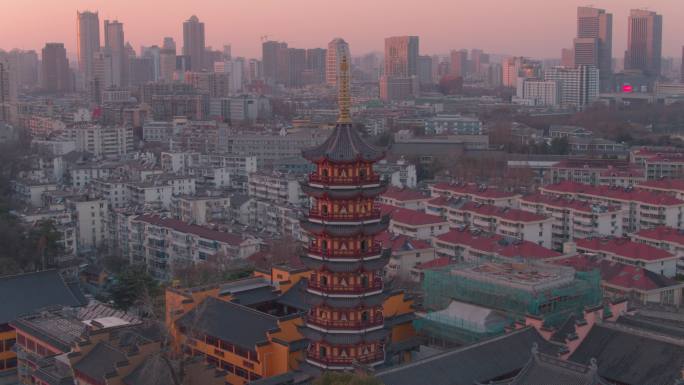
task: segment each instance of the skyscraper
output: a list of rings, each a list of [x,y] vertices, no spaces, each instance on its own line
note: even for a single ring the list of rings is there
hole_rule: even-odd
[[[111,56],[111,86],[120,87],[128,86],[128,68],[129,64],[128,55],[125,45],[125,41],[123,28],[123,24],[116,20],[112,21],[104,20],[104,46],[106,53]]]
[[[560,104],[566,106],[570,106],[581,109],[591,104],[597,100],[599,92],[599,70],[594,66],[579,65],[574,68],[554,67],[545,72],[545,79],[548,81],[554,81],[559,85],[560,91]]]
[[[600,77],[608,82],[612,72],[612,14],[606,12],[605,10],[591,7],[578,7],[577,12],[577,37],[574,41],[574,65],[594,65],[599,69]]]
[[[0,122],[4,122],[9,120],[9,105],[11,98],[11,76],[8,63],[0,60]]]
[[[188,20],[183,23],[183,55],[190,57],[190,69],[193,71],[199,71],[206,68],[206,63],[204,62],[205,48],[205,32],[204,23],[200,22],[197,16],[193,15]]]
[[[661,72],[662,42],[662,16],[654,12],[646,10],[631,10],[628,19],[628,45],[625,55],[625,70],[640,70],[649,75],[658,76]]]
[[[452,50],[451,52],[450,71],[451,75],[457,77],[466,77],[468,70],[468,50]]]
[[[63,43],[46,43],[45,47],[42,49],[41,78],[42,89],[47,92],[67,92],[71,91],[71,79],[69,65],[67,58],[66,50]]]
[[[431,56],[427,55],[422,55],[418,57],[418,67],[417,74],[420,85],[430,85],[434,84],[432,69],[433,67],[433,60]]]
[[[416,76],[418,72],[419,40],[418,36],[400,36],[396,37],[390,37],[385,39],[385,76],[404,77]]]
[[[93,72],[93,61],[96,52],[100,50],[100,38],[99,17],[97,12],[86,11],[82,12],[77,12],[77,49],[78,67],[85,80],[86,86],[92,80]]]
[[[307,83],[318,84],[325,82],[326,66],[326,49],[319,48],[306,49],[306,74],[305,78]]]
[[[279,51],[283,49],[287,49],[287,43],[274,41],[266,41],[262,43],[262,54],[263,72],[263,76],[267,83],[272,85],[276,84],[278,76],[279,62],[278,64]]]
[[[337,87],[340,74],[340,64],[343,57],[347,57],[349,63],[351,60],[350,49],[348,44],[342,38],[334,38],[328,45],[326,61],[326,83],[330,86]],[[350,71],[350,66],[348,66],[346,70]]]

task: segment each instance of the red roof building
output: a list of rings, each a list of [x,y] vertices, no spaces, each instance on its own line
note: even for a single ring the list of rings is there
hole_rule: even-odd
[[[479,185],[472,183],[438,183],[430,186],[431,196],[435,197],[439,196],[459,198],[464,198],[478,203],[487,204],[503,207],[517,207],[517,201],[522,195],[504,191],[491,187]]]
[[[640,304],[653,303],[671,306],[682,306],[682,293],[684,289],[684,283],[675,280],[634,265],[622,263],[598,257],[583,255],[577,255],[571,257],[555,260],[556,264],[573,267],[578,271],[589,271],[598,269],[601,275],[601,281],[605,296],[616,298],[627,298]]]
[[[398,279],[405,281],[410,280],[412,269],[419,264],[429,262],[435,259],[435,251],[432,245],[428,241],[413,238],[403,235],[393,234],[387,231],[380,234],[376,237],[376,241],[380,243],[383,249],[391,249],[391,257],[389,262],[385,269],[386,278],[391,279]]]
[[[669,252],[678,257],[677,264],[677,275],[684,275],[684,231],[664,226],[654,228],[645,229],[631,235],[631,239],[635,242],[643,243]]]
[[[472,262],[484,259],[498,258],[515,259],[549,260],[560,257],[563,254],[544,247],[532,242],[526,241],[515,240],[496,234],[479,231],[473,231],[466,229],[462,230],[454,229],[449,232],[436,237],[433,240],[438,256],[447,256],[453,259]]]
[[[669,252],[643,243],[634,242],[626,238],[594,238],[590,239],[576,239],[577,251],[581,253],[596,255],[612,261],[633,265],[669,277],[674,277],[676,274],[676,265],[677,257]]]
[[[428,240],[432,237],[449,231],[449,222],[440,216],[429,214],[419,211],[400,208],[388,209],[386,206],[381,208],[381,212],[388,211],[390,218],[390,231],[395,234],[401,234],[417,239]]]

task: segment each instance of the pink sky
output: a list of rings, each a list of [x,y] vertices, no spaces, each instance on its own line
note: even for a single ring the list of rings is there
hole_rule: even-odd
[[[124,23],[126,39],[138,50],[141,45],[160,44],[163,36],[173,36],[181,48],[182,22],[195,13],[206,24],[207,44],[217,48],[227,43],[232,44],[234,56],[260,57],[260,36],[267,35],[272,39],[287,41],[292,47],[324,47],[333,37],[340,36],[349,41],[353,54],[382,50],[384,37],[395,35],[419,35],[421,54],[444,53],[453,48],[482,48],[489,52],[542,57],[558,57],[562,47],[569,47],[575,31],[576,6],[591,3],[614,14],[614,57],[622,57],[626,43],[626,18],[630,8],[647,7],[664,15],[664,56],[679,56],[684,42],[684,0],[594,0],[583,2],[572,0],[350,0],[342,1],[316,0],[1,0],[0,27],[0,48],[40,49],[46,41],[64,42],[72,57],[75,51],[76,10],[99,10],[101,21],[115,18]]]

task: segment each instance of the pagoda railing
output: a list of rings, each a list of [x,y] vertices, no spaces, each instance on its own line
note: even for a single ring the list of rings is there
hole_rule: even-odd
[[[308,246],[308,252],[312,254],[318,255],[323,257],[336,258],[360,258],[378,255],[382,252],[382,244],[378,242],[371,247],[364,250],[351,249],[343,250],[338,250],[340,249],[333,250],[329,248],[324,248],[317,246]]]
[[[380,219],[381,211],[378,207],[368,212],[364,213],[332,213],[328,212],[324,213],[314,207],[309,211],[308,218],[315,219],[331,221],[357,221],[373,219]]]
[[[315,275],[312,275],[310,280],[308,282],[308,288],[314,290],[324,292],[328,294],[361,294],[381,290],[383,289],[383,282],[382,278],[377,277],[373,279],[365,286],[358,284],[347,285],[331,284],[325,285],[320,283]]]
[[[360,177],[361,176],[323,176],[316,173],[310,173],[309,176],[309,182],[314,183],[330,184],[349,185],[375,184],[380,182],[380,175],[372,175]]]
[[[361,330],[384,325],[384,318],[381,316],[363,321],[361,320],[340,320],[322,319],[312,316],[307,316],[307,324],[327,329]]]
[[[374,363],[384,360],[385,356],[384,350],[379,350],[365,355],[357,356],[339,357],[329,356],[331,355],[322,356],[317,352],[315,348],[309,348],[307,351],[307,359],[317,362],[321,364],[330,366],[337,365],[351,365],[356,362],[363,364]]]

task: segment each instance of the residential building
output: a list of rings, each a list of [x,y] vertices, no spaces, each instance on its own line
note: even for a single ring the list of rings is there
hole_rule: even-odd
[[[542,194],[554,196],[559,196],[611,206],[620,206],[625,214],[623,218],[623,234],[657,226],[667,226],[677,228],[682,228],[682,210],[684,210],[684,201],[663,193],[654,193],[638,189],[606,186],[594,186],[570,182],[562,182],[557,184],[546,185],[539,189]]]
[[[300,205],[305,201],[305,197],[300,186],[299,180],[294,175],[277,173],[256,172],[249,175],[247,189],[248,195],[253,198],[265,200],[273,202],[284,203],[289,203],[295,205]]]
[[[478,203],[503,207],[517,207],[521,195],[517,193],[503,191],[496,188],[472,183],[437,183],[429,186],[432,197],[463,198]]]
[[[106,242],[108,234],[106,226],[108,221],[109,211],[108,201],[106,199],[84,196],[76,196],[67,198],[66,207],[72,214],[76,228],[77,242],[77,249],[81,252],[94,251],[98,248],[104,246]]]
[[[417,190],[413,190],[406,188],[389,187],[379,198],[379,202],[385,205],[421,211],[425,209],[425,204],[430,198],[430,197]]]
[[[173,196],[171,199],[171,206],[170,210],[174,218],[183,222],[201,225],[207,225],[207,223],[224,221],[230,218],[231,198],[217,194],[215,195],[208,194],[204,195],[189,195]]]
[[[212,258],[218,258],[218,262],[225,263],[233,259],[243,259],[259,251],[260,240],[247,236],[220,231],[197,225],[188,224],[179,220],[150,215],[141,215],[131,221],[129,242],[132,258],[146,264],[148,270],[153,277],[160,280],[169,280],[173,278],[174,269],[185,267],[189,264],[200,263]]]
[[[613,25],[612,14],[605,11],[606,10],[590,7],[577,7],[577,38],[595,40],[596,52],[586,56],[586,51],[580,50],[579,55],[577,52],[577,44],[575,44],[575,49],[573,65],[595,65],[599,70],[599,77],[603,85],[607,85],[606,81],[611,78],[612,70],[612,34]],[[595,43],[588,42],[593,46]]]
[[[78,124],[64,128],[63,137],[68,140],[72,140],[76,142],[77,151],[84,152],[88,152],[99,158],[119,158],[133,152],[134,146],[133,128],[129,126],[103,126],[91,124]]]
[[[483,131],[483,126],[481,121],[476,117],[457,115],[439,114],[434,117],[425,120],[425,129],[426,133],[440,135],[445,134],[468,135],[481,135]]]
[[[347,61],[351,62],[351,56],[349,46],[347,42],[340,38],[336,38],[328,43],[328,47],[326,53],[326,67],[325,71],[326,75],[325,77],[327,85],[338,88],[340,76],[340,64],[343,57],[346,57]],[[351,68],[347,68],[346,70],[350,74]]]
[[[435,259],[435,250],[428,241],[415,239],[404,235],[396,235],[386,231],[378,235],[376,240],[382,244],[382,248],[391,250],[390,260],[385,268],[384,274],[387,279],[397,279],[404,282],[408,282],[411,278],[411,271],[419,264],[429,263]]]
[[[127,196],[131,205],[135,207],[151,208],[154,209],[169,208],[174,195],[193,195],[196,191],[196,178],[187,176],[163,176],[149,180],[134,182],[127,183]]]
[[[588,202],[539,194],[534,194],[521,197],[519,209],[547,216],[553,219],[552,226],[552,249],[562,250],[564,243],[579,238],[584,238],[600,236],[608,236],[621,237],[623,233],[623,221],[626,214],[620,206],[610,206],[598,204],[593,204]]]
[[[407,209],[390,206],[383,206],[382,211],[389,214],[390,218],[390,222],[389,231],[394,234],[402,235],[421,240],[429,240],[433,237],[449,231],[449,223],[443,217],[425,213],[421,211]]]
[[[446,216],[451,226],[473,227],[517,239],[526,240],[547,248],[552,248],[552,218],[547,216],[529,212],[523,210],[484,204],[468,201],[455,204],[449,209]]]
[[[103,90],[108,87],[127,87],[129,84],[129,57],[128,52],[125,48],[126,43],[122,23],[116,20],[104,20],[104,53],[108,56],[110,61],[109,76],[110,81],[105,82]]]
[[[684,232],[670,227],[661,226],[658,227],[646,229],[633,233],[630,236],[632,241],[646,244],[666,251],[678,257],[676,273],[679,276],[684,275]]]
[[[407,188],[412,189],[417,187],[417,176],[415,164],[409,162],[404,157],[400,157],[396,162],[389,162],[386,160],[382,160],[374,165],[374,169],[376,173],[380,174],[383,180],[388,180],[390,185],[399,188]]]
[[[608,260],[625,264],[637,266],[649,271],[672,278],[676,276],[678,257],[670,252],[651,246],[645,243],[634,242],[626,238],[594,238],[590,239],[576,239],[577,251],[581,253],[595,255]]]

